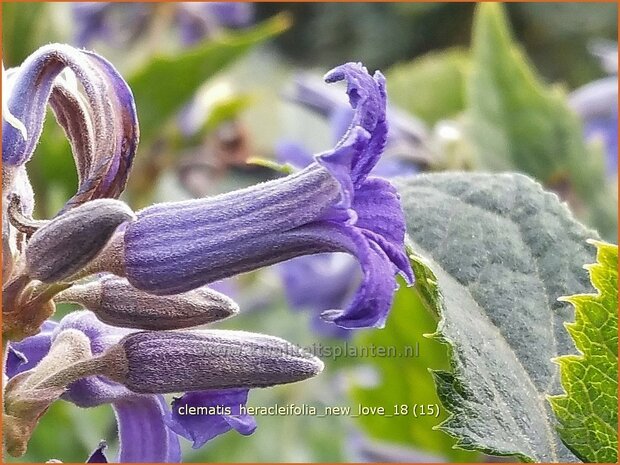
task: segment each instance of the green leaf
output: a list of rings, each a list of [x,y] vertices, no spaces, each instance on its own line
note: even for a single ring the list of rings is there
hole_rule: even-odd
[[[436,372],[435,378],[440,399],[451,415],[439,428],[458,438],[457,446],[496,455],[514,455],[526,461],[573,461],[577,458],[564,446],[554,428],[554,418],[546,396],[560,393],[558,367],[550,360],[558,355],[571,352],[572,343],[562,325],[573,317],[572,306],[556,299],[571,292],[588,292],[592,289],[580,266],[594,259],[593,251],[586,245],[586,239],[595,235],[573,219],[565,206],[529,178],[516,174],[445,173],[415,176],[394,181],[401,195],[407,223],[407,235],[415,252],[414,269],[417,277],[416,288],[441,319],[435,337],[449,346],[451,370]]]
[[[581,124],[577,116],[568,107],[565,94],[560,89],[547,86],[536,76],[532,66],[511,38],[507,20],[501,4],[485,3],[478,5],[473,29],[471,71],[467,80],[467,110],[468,132],[479,167],[496,171],[517,170],[534,177],[549,187],[565,193],[567,198],[574,198],[573,207],[581,204],[582,216],[604,235],[615,237],[617,228],[617,205],[606,177],[604,159],[600,153],[590,153],[585,145]]]
[[[618,453],[618,274],[618,246],[600,242],[594,242],[598,250],[596,264],[587,266],[592,283],[599,292],[595,294],[580,294],[561,299],[573,304],[576,312],[575,322],[565,325],[581,354],[562,356],[556,359],[560,366],[562,385],[567,393],[549,398],[560,424],[559,429],[562,440],[582,461],[602,463],[617,463]]]
[[[409,63],[396,65],[389,70],[386,79],[390,100],[400,107],[430,124],[434,123],[441,119],[452,117],[463,110],[465,106],[465,73],[468,63],[468,55],[463,49],[450,49],[442,52],[429,53]]]
[[[150,140],[161,126],[171,118],[192,96],[201,84],[255,46],[281,33],[289,27],[290,21],[286,15],[278,15],[252,29],[241,32],[230,33],[213,40],[202,43],[196,47],[171,56],[156,56],[127,80],[135,96],[140,125],[141,137],[144,142]]]
[[[372,367],[377,373],[380,382],[377,386],[365,387],[357,383],[351,393],[356,404],[371,407],[382,407],[391,414],[397,406],[407,405],[410,410],[407,415],[388,416],[366,415],[357,418],[366,433],[377,439],[407,445],[430,454],[442,456],[448,461],[470,462],[476,460],[476,454],[452,448],[456,441],[444,432],[432,429],[447,418],[445,413],[441,408],[439,416],[430,415],[414,417],[412,410],[414,405],[440,405],[429,367],[440,369],[448,367],[448,359],[445,347],[423,335],[435,331],[437,322],[425,308],[422,301],[414,289],[401,286],[396,296],[386,327],[382,330],[372,330],[360,332],[353,342],[360,347],[377,347],[394,348],[397,354],[414,354],[414,357],[383,357],[374,359]]]

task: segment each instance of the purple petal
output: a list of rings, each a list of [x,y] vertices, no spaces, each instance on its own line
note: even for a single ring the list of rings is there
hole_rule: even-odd
[[[164,419],[167,425],[178,434],[193,442],[192,447],[196,449],[200,448],[208,441],[219,435],[234,429],[242,435],[249,435],[253,433],[257,426],[253,416],[242,414],[239,409],[247,403],[248,389],[230,389],[228,390],[218,390],[191,392],[186,394],[179,398],[175,398],[172,404],[172,412]],[[188,407],[197,408],[203,408],[203,413],[189,414]],[[204,407],[216,409],[216,413],[204,413]]]
[[[9,166],[21,166],[30,159],[41,134],[47,106],[50,101],[59,122],[64,128],[72,144],[80,179],[78,192],[69,202],[66,208],[91,199],[105,197],[118,197],[124,188],[137,146],[138,133],[136,112],[132,94],[126,83],[110,63],[92,52],[78,50],[67,45],[51,44],[40,48],[21,65],[13,78],[7,105],[13,115],[24,124],[27,130],[27,138],[14,126],[3,119],[3,163]],[[67,68],[73,72],[84,89],[84,96],[67,84],[55,84],[58,75]]]
[[[356,188],[362,183],[379,160],[385,146],[388,130],[386,118],[386,112],[387,98],[385,88],[385,78],[378,70],[374,76],[370,76],[365,68],[359,63],[348,63],[335,68],[327,73],[325,79],[328,83],[347,80],[347,92],[351,106],[355,111],[348,131],[336,146],[336,151],[342,144],[348,144],[350,140],[348,135],[355,128],[361,128],[370,134],[370,139],[356,154],[351,163],[351,178]]]
[[[205,38],[213,35],[222,28],[237,28],[248,26],[251,22],[253,18],[253,5],[250,3],[238,2],[185,2],[177,4],[177,19],[181,40],[184,45],[189,46],[194,44]]]
[[[9,343],[8,352],[5,367],[5,373],[9,379],[20,373],[34,368],[49,351],[52,340],[52,334],[58,323],[48,320],[42,326],[40,332],[19,342]]]
[[[181,454],[179,441],[177,435],[168,428],[164,422],[164,418],[169,414],[169,409],[163,396],[137,396],[121,401],[116,402],[112,404],[115,412],[118,425],[120,442],[119,463],[177,463],[181,461]]]
[[[252,3],[242,2],[209,2],[204,4],[210,11],[211,14],[216,17],[218,22],[225,27],[236,28],[249,26],[253,20],[254,12],[254,6]]]
[[[400,204],[400,198],[395,188],[386,180],[379,178],[368,178],[356,193],[353,205],[358,217],[355,226],[363,230],[364,234],[379,245],[397,268],[404,276],[409,284],[415,282],[409,259],[405,251],[404,244],[406,230],[404,213]]]
[[[359,229],[332,222],[326,222],[320,225],[315,226],[315,233],[330,237],[344,249],[356,256],[359,261],[364,276],[362,282],[350,304],[342,310],[329,310],[323,313],[324,318],[335,323],[339,326],[346,328],[383,327],[391,306],[394,292],[397,288],[395,277],[396,272],[395,267],[381,247]]]
[[[75,33],[74,43],[80,47],[87,47],[96,37],[107,37],[110,31],[106,24],[106,15],[110,7],[110,3],[106,2],[78,2],[71,4],[72,21],[76,30]]]

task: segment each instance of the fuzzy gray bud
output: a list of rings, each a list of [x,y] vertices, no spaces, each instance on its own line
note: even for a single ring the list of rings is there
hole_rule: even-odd
[[[136,393],[168,393],[215,389],[264,387],[300,381],[315,376],[323,370],[323,363],[317,358],[286,341],[276,337],[261,334],[221,330],[206,330],[202,331],[138,332],[124,337],[114,349],[122,348],[122,358],[118,349],[113,351],[118,359],[117,372],[122,365],[123,374],[116,380]]]
[[[26,266],[26,272],[30,278],[49,283],[62,280],[75,274],[91,261],[104,247],[119,225],[136,217],[128,206],[120,201],[112,199],[98,199],[87,202],[60,215],[36,231],[32,236],[25,250]]]
[[[237,304],[230,298],[206,287],[180,294],[168,296],[156,296],[134,288],[126,279],[109,275],[99,280],[81,285],[76,285],[57,295],[56,300],[75,302],[92,311],[103,322],[114,326],[150,330],[166,330],[193,327],[209,323],[229,317],[239,311]]]

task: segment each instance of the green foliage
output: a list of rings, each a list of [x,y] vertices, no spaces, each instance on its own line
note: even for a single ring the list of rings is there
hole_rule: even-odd
[[[559,429],[562,440],[579,458],[586,462],[615,463],[618,457],[618,305],[618,246],[600,242],[594,242],[598,250],[597,263],[586,267],[590,273],[592,283],[599,292],[595,294],[581,294],[563,298],[574,305],[576,314],[574,323],[565,324],[581,355],[564,355],[556,359],[560,366],[562,385],[567,393],[550,398],[551,404],[560,424]]]
[[[444,173],[405,178],[396,182],[403,201],[409,238],[417,257],[414,264],[419,292],[441,318],[435,338],[449,345],[451,370],[434,372],[440,399],[451,415],[440,425],[441,429],[456,437],[458,446],[495,455],[514,455],[526,461],[573,461],[577,458],[564,446],[553,427],[555,420],[545,396],[560,393],[558,367],[551,362],[552,358],[571,351],[571,342],[562,324],[572,320],[572,306],[556,299],[570,292],[589,292],[592,288],[581,270],[582,265],[595,257],[585,241],[596,234],[576,222],[555,195],[543,191],[541,187],[525,176],[466,173]]]
[[[390,101],[430,124],[434,124],[440,119],[452,117],[465,109],[465,75],[468,63],[468,53],[461,49],[450,49],[442,52],[431,53],[409,63],[401,64],[391,68],[387,74],[386,79]]]
[[[516,170],[534,177],[550,187],[563,192],[568,198],[577,197],[584,202],[583,216],[605,236],[615,236],[617,228],[616,203],[606,179],[604,160],[600,153],[589,153],[583,138],[581,125],[577,116],[568,108],[565,95],[560,89],[545,86],[535,74],[531,65],[512,39],[502,5],[486,3],[478,5],[473,29],[471,68],[467,81],[467,108],[468,130],[479,167],[495,171]]]
[[[386,327],[382,330],[371,330],[360,333],[354,341],[359,347],[394,347],[398,354],[418,354],[412,357],[386,357],[378,358],[373,361],[373,367],[377,372],[381,384],[372,387],[356,386],[352,389],[352,396],[355,402],[364,406],[385,408],[386,412],[392,413],[396,406],[406,405],[409,410],[407,415],[389,416],[367,415],[357,418],[363,428],[371,437],[383,440],[407,445],[425,452],[440,456],[449,461],[461,461],[470,462],[476,459],[476,454],[452,448],[456,441],[445,433],[434,428],[447,418],[443,409],[438,417],[431,415],[414,417],[412,411],[413,405],[436,405],[440,404],[429,368],[443,369],[448,367],[446,348],[434,341],[423,336],[427,333],[435,332],[437,322],[425,308],[422,301],[414,289],[402,286],[396,296]]]
[[[154,137],[158,129],[172,117],[189,100],[200,85],[255,46],[279,34],[290,26],[287,16],[279,15],[251,29],[240,32],[229,33],[220,37],[200,44],[194,48],[169,56],[155,56],[140,69],[127,79],[134,94],[140,123],[141,139],[147,142]]]
[[[49,20],[50,3],[42,2],[2,2],[2,59],[5,67],[9,68],[20,65],[24,59],[40,46],[48,42],[60,40],[58,32],[54,27],[54,23]]]

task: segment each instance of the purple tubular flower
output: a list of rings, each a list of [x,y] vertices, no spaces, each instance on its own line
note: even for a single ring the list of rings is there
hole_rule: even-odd
[[[316,162],[296,174],[238,191],[210,198],[151,206],[137,213],[138,219],[127,226],[125,234],[125,274],[133,286],[155,294],[171,294],[187,291],[214,281],[300,256],[326,252],[348,252],[359,260],[364,276],[362,283],[351,303],[345,309],[326,312],[325,318],[345,328],[383,326],[397,285],[395,275],[401,272],[409,283],[413,283],[413,275],[404,248],[405,224],[398,194],[388,181],[367,176],[381,156],[387,137],[385,81],[380,72],[371,77],[361,64],[349,63],[336,68],[325,76],[328,82],[347,80],[350,103],[355,112],[349,129],[334,149],[316,156]]]
[[[7,106],[12,116],[23,124],[25,131],[3,118],[2,160],[4,170],[23,166],[31,157],[41,134],[48,102],[52,108],[59,123],[65,131],[71,143],[79,177],[79,188],[77,194],[65,205],[65,209],[92,199],[106,197],[118,197],[124,188],[138,143],[138,131],[136,111],[132,94],[126,83],[110,63],[94,53],[59,44],[53,44],[42,47],[28,58],[10,77],[10,93],[7,98]],[[72,72],[84,89],[83,96],[68,79],[57,79],[66,68]]]
[[[165,418],[165,422],[173,431],[191,441],[194,449],[200,448],[208,441],[217,436],[233,429],[243,435],[251,435],[257,427],[256,422],[252,416],[241,413],[241,406],[247,403],[248,389],[230,389],[228,390],[216,390],[188,393],[179,398],[175,398],[172,404],[172,412]],[[190,409],[196,409],[197,414],[190,414]]]

